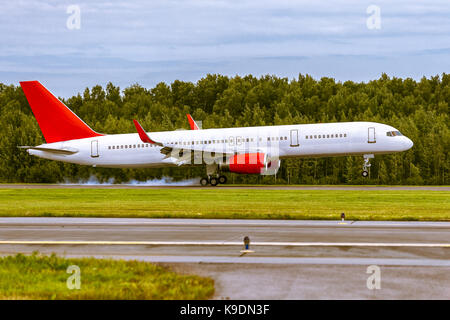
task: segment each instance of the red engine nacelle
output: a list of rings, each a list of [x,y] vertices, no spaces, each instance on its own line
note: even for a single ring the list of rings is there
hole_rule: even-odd
[[[245,174],[259,174],[265,169],[266,163],[266,157],[264,153],[248,153],[244,154],[239,154],[232,156],[229,160],[228,166],[230,172]]]
[[[245,154],[237,154],[228,158],[226,165],[225,163],[220,166],[221,170],[228,171],[235,173],[246,174],[252,174],[271,175],[276,174],[280,166],[280,159],[273,159],[269,158],[266,154],[262,153],[247,153]]]

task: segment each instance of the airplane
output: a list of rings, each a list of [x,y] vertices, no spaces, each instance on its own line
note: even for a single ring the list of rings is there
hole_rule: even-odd
[[[347,122],[230,128],[210,129],[201,129],[193,119],[187,114],[191,130],[182,130],[159,132],[146,132],[137,120],[133,120],[137,133],[119,134],[104,134],[95,132],[81,119],[37,81],[24,81],[20,84],[41,130],[46,143],[36,146],[20,146],[31,155],[47,159],[97,167],[118,168],[152,168],[172,166],[206,166],[206,177],[202,177],[199,184],[215,186],[226,183],[227,179],[223,172],[246,174],[275,175],[283,159],[292,158],[309,158],[363,155],[362,177],[369,176],[370,159],[377,155],[406,151],[413,146],[413,142],[394,127],[376,122]]]

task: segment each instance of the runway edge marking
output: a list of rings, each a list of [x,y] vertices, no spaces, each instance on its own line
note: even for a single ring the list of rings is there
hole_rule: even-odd
[[[0,240],[0,245],[158,245],[181,246],[242,246],[242,242],[203,241],[76,241],[54,240]],[[359,242],[355,243],[349,242],[278,242],[252,242],[252,246],[268,246],[313,247],[328,247],[332,246],[349,247],[450,247],[450,243],[365,243]]]

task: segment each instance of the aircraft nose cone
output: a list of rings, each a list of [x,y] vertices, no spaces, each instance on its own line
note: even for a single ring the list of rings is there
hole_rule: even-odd
[[[406,139],[405,144],[406,150],[408,150],[413,147],[414,144],[413,143],[411,139],[407,138]]]

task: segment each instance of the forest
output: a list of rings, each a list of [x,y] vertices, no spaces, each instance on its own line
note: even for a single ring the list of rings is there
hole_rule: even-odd
[[[282,166],[276,176],[239,175],[227,173],[229,182],[243,184],[394,184],[417,185],[448,185],[450,169],[450,133],[449,129],[450,73],[419,80],[397,78],[382,74],[379,79],[367,82],[339,81],[325,76],[319,80],[301,73],[295,80],[271,75],[256,77],[251,75],[230,77],[211,73],[194,83],[176,80],[169,84],[161,82],[152,88],[145,88],[138,84],[122,89],[109,82],[105,88],[97,85],[62,101],[92,128],[98,132],[110,134],[136,132],[132,119],[137,119],[147,131],[164,131],[190,128],[185,114],[190,113],[196,121],[201,121],[203,129],[212,128],[356,121],[373,121],[388,124],[398,129],[414,142],[414,147],[408,151],[395,154],[377,156],[371,160],[370,178],[361,177],[362,157],[344,157],[309,159],[292,159],[282,160]],[[46,183],[81,182],[93,177],[100,181],[127,182],[132,180],[143,181],[170,177],[175,181],[205,176],[205,167],[189,167],[150,169],[116,169],[96,168],[46,160],[31,156],[18,145],[37,145],[46,143],[19,84],[0,84],[0,183]]]

